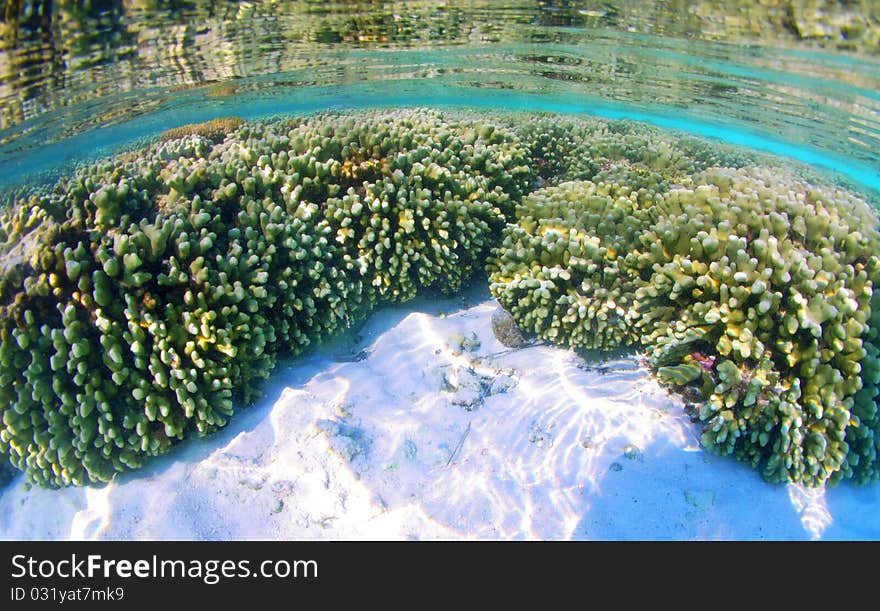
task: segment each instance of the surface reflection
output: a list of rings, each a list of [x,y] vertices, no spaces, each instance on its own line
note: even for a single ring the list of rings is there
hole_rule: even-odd
[[[743,121],[877,165],[880,145],[880,15],[875,3],[749,2],[731,0],[643,2],[632,1],[586,2],[516,0],[451,3],[434,0],[415,2],[364,2],[173,0],[0,0],[0,144],[8,154],[144,115],[158,109],[254,95],[277,95],[292,87],[329,86],[407,78],[436,80],[444,85],[517,90],[538,93],[572,92],[635,104],[658,104]]]

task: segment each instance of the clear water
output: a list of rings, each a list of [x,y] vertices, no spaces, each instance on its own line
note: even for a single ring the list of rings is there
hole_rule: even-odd
[[[248,118],[345,106],[461,105],[561,111],[640,119],[771,151],[835,170],[871,188],[880,184],[880,54],[877,3],[867,2],[848,7],[836,3],[772,2],[556,2],[520,1],[344,3],[322,2],[133,1],[22,2],[5,2],[0,70],[0,184],[12,185],[68,163],[105,154],[122,145],[177,125],[229,114]]]
[[[615,2],[345,2],[85,0],[49,2],[4,1],[0,18],[0,192],[48,180],[79,164],[150,140],[169,128],[229,116],[251,119],[331,109],[425,107],[539,111],[633,119],[767,152],[813,165],[863,192],[876,204],[880,186],[880,7],[871,2],[849,5],[788,0],[758,2],[715,1]]]

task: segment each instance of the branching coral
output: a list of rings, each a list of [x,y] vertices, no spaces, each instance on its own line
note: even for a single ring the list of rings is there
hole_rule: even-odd
[[[534,115],[524,121],[520,115],[510,120],[514,130],[530,146],[533,169],[539,183],[551,185],[574,180],[594,180],[600,174],[613,174],[622,168],[636,167],[639,174],[650,175],[663,186],[705,169],[718,166],[737,168],[754,163],[754,156],[740,149],[686,136],[673,137],[639,123],[625,120],[611,122],[560,117],[552,115]]]
[[[744,152],[631,123],[551,118],[543,115],[483,116],[409,110],[331,114],[194,129],[164,136],[150,147],[93,164],[20,200],[0,213],[0,451],[33,482],[52,486],[106,481],[187,437],[224,426],[236,406],[252,402],[280,355],[292,355],[366,316],[379,302],[408,300],[428,286],[452,293],[485,264],[493,293],[526,333],[576,348],[607,350],[630,347],[644,350],[661,382],[696,399],[705,446],[748,462],[771,480],[819,484],[844,478],[865,481],[879,476],[880,417],[875,406],[880,378],[880,254],[876,215],[862,198]]]
[[[12,463],[37,484],[61,485],[108,481],[119,471],[141,465],[146,457],[166,451],[174,441],[225,425],[236,403],[247,403],[259,394],[258,383],[270,373],[279,353],[292,354],[363,317],[378,301],[409,299],[426,286],[455,291],[480,263],[530,179],[526,151],[511,133],[490,123],[425,111],[313,116],[295,124],[278,121],[239,126],[220,143],[197,134],[159,142],[145,151],[94,164],[7,210],[0,219],[0,239],[5,253],[0,285],[0,444]]]
[[[622,191],[604,183],[576,182],[540,190],[527,197],[517,212],[517,223],[506,227],[501,245],[488,261],[492,293],[513,316],[523,330],[549,340],[587,349],[611,349],[632,344],[635,339],[632,323],[635,312],[634,294],[637,287],[629,269],[622,265],[637,235],[645,230],[645,220],[636,212],[640,209],[639,192]]]
[[[780,167],[715,168],[668,180],[684,164],[659,168],[656,173],[632,171],[645,160],[641,157],[619,164],[614,176],[597,172],[594,181],[571,182],[537,191],[524,199],[488,263],[492,292],[527,331],[568,346],[606,349],[635,345],[646,352],[663,383],[678,388],[693,386],[704,399],[697,418],[704,424],[703,444],[721,454],[732,454],[760,469],[769,480],[817,484],[842,478],[872,479],[877,476],[880,429],[875,403],[879,370],[873,287],[879,278],[877,216],[864,201],[844,190],[807,183]]]

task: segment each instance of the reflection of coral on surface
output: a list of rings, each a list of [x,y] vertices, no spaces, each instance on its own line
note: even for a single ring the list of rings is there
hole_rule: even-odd
[[[220,141],[227,135],[232,132],[243,124],[245,120],[235,117],[222,117],[201,123],[185,125],[167,130],[160,135],[159,139],[163,141],[175,140],[188,136],[200,136],[216,143]]]

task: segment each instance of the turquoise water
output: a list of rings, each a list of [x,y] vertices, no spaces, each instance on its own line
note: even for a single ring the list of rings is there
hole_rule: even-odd
[[[514,111],[538,111],[640,121],[782,156],[836,172],[871,190],[880,190],[880,171],[876,166],[847,158],[839,153],[776,138],[771,134],[730,120],[720,124],[703,117],[689,117],[677,109],[662,106],[648,107],[608,102],[582,95],[552,95],[499,91],[476,91],[413,81],[394,81],[393,84],[325,87],[312,87],[286,95],[282,98],[230,100],[217,107],[187,106],[171,108],[121,124],[97,129],[43,146],[37,151],[17,155],[0,166],[0,180],[12,184],[24,177],[53,171],[75,162],[94,159],[111,153],[125,145],[157,136],[163,131],[182,124],[203,122],[219,116],[237,116],[247,119],[259,119],[281,114],[301,114],[331,109],[420,107],[504,109]]]
[[[14,185],[64,164],[94,158],[177,125],[232,114],[252,118],[280,113],[372,106],[442,105],[544,110],[633,118],[739,143],[833,169],[869,187],[876,187],[880,157],[880,37],[873,8],[819,2],[818,8],[789,1],[764,5],[731,0],[709,3],[615,1],[599,2],[478,1],[459,4],[435,1],[391,3],[255,2],[127,2],[103,0],[85,3],[64,1],[21,4],[18,18],[10,7],[0,19],[0,184]]]

